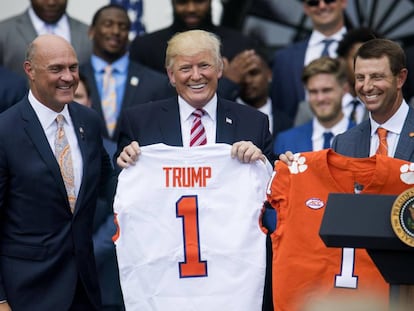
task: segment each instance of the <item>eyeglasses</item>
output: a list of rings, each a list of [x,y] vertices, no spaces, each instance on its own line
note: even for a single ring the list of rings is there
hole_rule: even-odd
[[[319,4],[321,0],[308,0],[304,2],[309,6],[314,7],[319,6]],[[323,0],[327,5],[332,3],[336,2],[336,0]]]

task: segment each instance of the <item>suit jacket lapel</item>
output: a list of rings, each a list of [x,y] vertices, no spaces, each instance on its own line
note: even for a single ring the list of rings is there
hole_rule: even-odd
[[[16,28],[16,30],[22,34],[26,43],[28,44],[38,35],[29,17],[28,9],[26,12],[19,17],[18,22]]]
[[[61,175],[59,166],[54,155],[40,122],[37,117],[35,112],[31,106],[27,99],[26,99],[21,109],[22,113],[22,119],[27,122],[25,127],[27,135],[29,136],[40,155],[40,156],[46,164],[50,170],[56,181],[59,186],[59,189],[64,196],[67,197],[66,189]]]
[[[414,147],[414,141],[413,143],[414,137],[414,109],[409,108],[409,112],[408,113],[403,127],[400,136],[394,157],[397,158],[409,161],[413,161]]]
[[[369,120],[365,121],[364,120],[363,126],[360,128],[361,134],[354,143],[358,145],[356,146],[355,150],[355,157],[361,158],[362,157],[369,157],[370,152],[371,136],[371,128]]]
[[[217,126],[216,133],[216,143],[225,143],[232,144],[236,140],[235,131],[236,131],[237,119],[230,106],[228,105],[219,98],[217,100],[217,118],[216,122]]]
[[[161,105],[160,110],[158,121],[161,132],[162,137],[165,144],[173,146],[183,146],[181,127],[178,99],[176,96],[172,98],[164,101],[163,105]]]

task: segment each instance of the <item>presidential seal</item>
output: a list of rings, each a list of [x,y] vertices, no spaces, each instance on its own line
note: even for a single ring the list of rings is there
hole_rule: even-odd
[[[410,188],[399,195],[394,202],[391,211],[391,224],[394,231],[398,238],[404,243],[414,248],[414,188]]]

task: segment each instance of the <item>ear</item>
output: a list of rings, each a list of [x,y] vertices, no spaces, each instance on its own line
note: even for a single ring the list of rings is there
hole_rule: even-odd
[[[33,80],[33,73],[32,69],[33,69],[31,62],[27,61],[25,61],[23,65],[23,68],[29,80]]]
[[[88,31],[88,38],[91,40],[93,40],[94,36],[94,28],[92,27],[90,27]]]
[[[400,70],[400,71],[397,75],[397,86],[400,90],[401,89],[405,82],[407,78],[408,70],[405,68],[404,68]]]
[[[171,68],[167,68],[166,70],[169,78],[170,83],[174,88],[176,84],[176,83],[173,71]]]

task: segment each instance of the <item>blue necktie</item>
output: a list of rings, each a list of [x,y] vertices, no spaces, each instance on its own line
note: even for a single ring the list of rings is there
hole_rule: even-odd
[[[333,133],[331,132],[325,132],[324,134],[323,132],[324,140],[323,149],[326,149],[331,147],[331,140],[333,137]]]
[[[329,50],[328,51],[329,47],[335,40],[331,39],[330,39],[325,39],[321,41],[324,43],[324,47],[321,54],[321,57],[326,56],[330,57]]]

